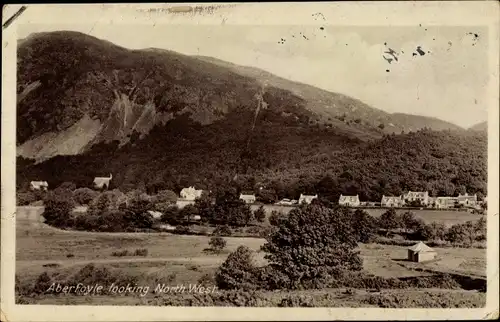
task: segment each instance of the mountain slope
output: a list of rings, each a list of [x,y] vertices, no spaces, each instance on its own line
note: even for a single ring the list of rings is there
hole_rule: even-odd
[[[409,114],[397,113],[391,114],[372,107],[358,100],[342,94],[329,92],[309,85],[291,81],[277,76],[263,70],[257,68],[237,65],[211,57],[201,56],[194,57],[222,66],[230,68],[240,75],[254,78],[258,80],[262,83],[266,83],[279,88],[285,89],[306,100],[306,107],[313,112],[324,119],[333,118],[339,119],[348,124],[354,122],[357,118],[374,126],[378,126],[383,123],[385,133],[396,133],[414,131],[425,128],[436,130],[462,130],[462,128],[454,124],[435,118]]]
[[[162,49],[130,50],[81,33],[61,31],[31,35],[18,43],[18,94],[17,133],[18,155],[41,161],[57,155],[74,155],[89,151],[96,144],[118,141],[120,146],[125,146],[136,132],[143,138],[157,125],[164,125],[184,114],[200,124],[207,125],[223,119],[230,113],[237,112],[249,118],[240,118],[241,126],[245,127],[256,121],[260,113],[269,113],[275,116],[277,123],[289,123],[292,119],[296,126],[307,128],[314,126],[329,128],[332,136],[347,137],[364,141],[380,138],[384,133],[398,133],[410,129],[415,130],[430,124],[424,120],[416,125],[406,119],[400,122],[389,114],[372,108],[356,99],[318,89],[308,85],[291,82],[257,69],[238,66],[212,59],[188,56]],[[454,128],[436,121],[430,128]],[[265,79],[270,81],[264,86]]]

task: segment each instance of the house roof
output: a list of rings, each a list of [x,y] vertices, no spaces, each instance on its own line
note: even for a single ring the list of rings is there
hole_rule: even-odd
[[[108,182],[112,179],[108,177],[95,177],[94,179],[94,183],[98,185],[102,185],[106,183],[110,183]]]
[[[401,201],[402,200],[401,196],[382,196],[382,201],[387,200],[397,200]]]
[[[339,199],[339,201],[351,201],[356,202],[354,201],[359,201],[359,199],[358,195],[354,196],[347,196],[341,195]]]
[[[255,195],[253,194],[240,194],[240,198],[255,198]]]
[[[418,197],[423,198],[427,196],[428,196],[428,191],[421,192],[423,191],[417,192],[409,191],[407,194],[408,197]]]
[[[422,242],[418,242],[418,243],[409,248],[408,249],[412,251],[417,253],[424,252],[434,252],[436,251]]]
[[[315,195],[308,195],[302,194],[301,193],[300,198],[317,198],[317,194]]]
[[[48,186],[48,183],[45,181],[31,181],[31,183],[30,184],[34,186]]]

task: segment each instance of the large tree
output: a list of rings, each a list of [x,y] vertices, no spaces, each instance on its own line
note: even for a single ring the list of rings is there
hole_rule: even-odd
[[[332,278],[341,272],[347,270],[360,270],[362,266],[362,260],[354,250],[357,246],[357,237],[351,223],[349,210],[338,208],[331,209],[317,204],[296,208],[290,212],[288,216],[279,220],[280,225],[267,237],[267,241],[262,248],[266,253],[265,257],[269,262],[272,268],[287,277],[288,287],[292,288],[305,287],[319,287],[321,282]]]

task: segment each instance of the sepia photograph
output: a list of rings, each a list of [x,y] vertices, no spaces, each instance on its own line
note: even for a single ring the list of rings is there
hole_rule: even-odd
[[[2,271],[2,286],[10,280],[11,307],[36,308],[119,307],[115,315],[128,306],[184,309],[241,307],[252,308],[339,308],[348,316],[363,318],[359,310],[377,309],[442,309],[465,309],[478,318],[498,318],[498,253],[498,208],[498,28],[498,3],[476,1],[470,21],[456,21],[459,3],[441,23],[430,15],[447,3],[422,5],[415,18],[403,23],[415,8],[408,5],[376,3],[267,4],[73,5],[25,5],[3,20],[4,36],[9,30],[9,61],[3,56],[3,80],[9,72],[9,85],[3,82],[2,125],[2,226],[2,255],[13,267]],[[358,23],[378,4],[388,12]],[[357,20],[335,19],[335,7],[352,16],[363,13]],[[482,22],[478,17],[488,9],[491,17]],[[36,319],[63,319],[47,314]],[[272,317],[247,313],[251,319]],[[239,312],[219,319],[237,319]],[[390,13],[399,8],[401,15]]]

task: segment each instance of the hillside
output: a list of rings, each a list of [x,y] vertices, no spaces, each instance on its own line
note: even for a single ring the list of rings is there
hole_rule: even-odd
[[[59,156],[37,165],[22,159],[18,159],[17,182],[19,187],[25,187],[30,180],[47,180],[52,188],[65,181],[71,181],[80,186],[90,186],[94,176],[113,173],[113,185],[123,190],[136,188],[149,189],[169,189],[179,192],[183,187],[194,185],[199,188],[214,190],[230,185],[240,189],[249,190],[263,186],[273,195],[280,198],[296,198],[302,193],[319,193],[337,201],[340,194],[359,194],[362,200],[379,200],[382,195],[398,195],[407,190],[427,190],[433,195],[455,195],[463,192],[486,194],[487,170],[486,135],[478,132],[437,132],[428,130],[398,135],[386,135],[382,139],[370,142],[351,141],[347,139],[334,141],[328,131],[319,128],[306,131],[296,127],[285,127],[269,121],[255,127],[256,135],[247,153],[242,153],[246,137],[238,129],[238,122],[219,121],[207,126],[200,126],[186,118],[183,125],[171,123],[166,126],[153,129],[151,135],[141,139],[137,138],[134,143],[118,149],[118,144],[98,146],[88,153],[78,156]],[[309,138],[309,145],[303,145],[305,137]]]
[[[341,121],[346,124],[353,124],[357,118],[374,126],[384,125],[384,133],[399,133],[403,131],[415,131],[420,129],[427,128],[434,130],[462,130],[462,128],[454,124],[435,118],[409,114],[397,113],[391,114],[372,107],[358,100],[342,94],[329,92],[309,85],[291,81],[277,76],[263,70],[257,68],[237,65],[211,57],[201,56],[195,56],[195,57],[221,66],[230,68],[240,75],[255,78],[261,83],[267,83],[273,86],[287,90],[304,99],[306,103],[306,107],[324,120],[334,118]]]
[[[120,146],[126,145],[135,133],[143,137],[149,134],[155,125],[162,125],[183,115],[202,125],[209,125],[236,112],[247,116],[240,118],[242,128],[248,128],[260,114],[270,113],[277,123],[288,124],[294,119],[295,126],[305,129],[316,126],[329,128],[331,135],[365,141],[381,138],[384,133],[396,133],[427,127],[439,130],[457,127],[443,121],[420,117],[398,117],[373,108],[357,100],[344,95],[325,91],[308,85],[292,82],[257,69],[235,65],[218,60],[184,55],[169,50],[159,49],[130,50],[81,33],[63,31],[30,35],[18,43],[18,94],[17,133],[18,155],[41,161],[57,155],[77,155],[88,151],[97,144],[118,141]]]
[[[469,129],[473,131],[478,131],[485,132],[485,134],[488,130],[488,124],[486,121],[473,125],[475,126],[470,127]]]

